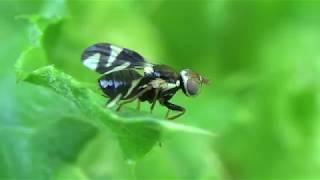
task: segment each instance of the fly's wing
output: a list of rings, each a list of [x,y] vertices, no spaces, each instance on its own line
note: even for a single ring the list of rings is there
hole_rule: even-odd
[[[134,68],[137,69],[141,69],[145,67],[146,62],[142,56],[136,52],[131,50],[106,43],[99,43],[91,46],[85,49],[81,57],[82,63],[88,68],[97,72],[101,74],[107,74],[118,71],[126,69],[130,69]]]

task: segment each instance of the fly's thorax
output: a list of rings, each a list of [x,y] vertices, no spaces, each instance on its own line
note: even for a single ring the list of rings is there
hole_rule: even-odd
[[[160,78],[165,79],[163,80],[174,82],[179,79],[179,75],[174,69],[169,66],[165,65],[155,65],[153,66],[154,74],[155,75]]]
[[[166,65],[146,65],[144,69],[144,74],[145,78],[149,79],[150,81],[151,86],[154,88],[161,89],[159,90],[164,91],[175,88],[179,88],[180,86],[180,77],[178,73],[173,69],[170,67]]]

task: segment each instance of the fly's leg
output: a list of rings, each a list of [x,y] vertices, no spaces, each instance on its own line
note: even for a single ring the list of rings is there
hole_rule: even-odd
[[[173,120],[183,115],[185,112],[186,111],[185,108],[182,107],[171,103],[167,101],[162,102],[160,103],[162,104],[168,108],[168,110],[166,114],[165,118],[169,120]],[[176,111],[180,112],[178,114],[170,117],[170,110]]]
[[[137,100],[137,110],[140,111],[140,103],[141,105],[140,101],[141,102],[138,98]]]
[[[117,104],[120,99],[121,99],[122,95],[123,94],[118,94],[116,97],[110,98],[106,104],[106,107],[109,108],[110,108]]]
[[[168,110],[167,115],[166,113],[166,118],[169,120],[173,120],[178,118],[184,114],[185,114],[186,111],[185,108],[182,107],[174,104],[171,104],[167,106]],[[170,117],[170,110],[177,111],[179,111],[179,113],[175,115]]]
[[[167,114],[166,112],[165,118],[168,119],[170,113],[170,109],[167,109]]]
[[[151,109],[150,108],[152,114],[153,111],[155,106],[159,95],[159,91],[161,91],[159,89],[155,89],[155,95],[152,102]]]
[[[105,106],[108,106],[109,102],[110,104],[111,99],[110,97],[109,101],[106,102]],[[109,98],[107,95],[103,94],[100,96],[106,97],[104,98]]]
[[[119,104],[118,109],[117,107],[116,111],[120,111],[123,105],[127,104],[134,101],[135,100],[141,96],[148,91],[152,89],[152,86],[149,86],[147,87],[133,97],[127,100],[125,100]]]

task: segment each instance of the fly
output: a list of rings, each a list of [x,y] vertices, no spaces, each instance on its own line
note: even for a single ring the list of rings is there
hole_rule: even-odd
[[[98,81],[99,86],[105,95],[109,97],[107,104],[108,109],[117,105],[117,111],[120,111],[123,105],[138,100],[138,110],[140,107],[140,102],[148,101],[151,105],[151,112],[152,112],[157,101],[168,109],[166,116],[166,118],[172,120],[181,116],[185,113],[186,109],[169,101],[175,95],[177,91],[181,89],[186,96],[196,96],[203,84],[208,84],[208,80],[189,69],[185,69],[179,72],[166,65],[154,64],[148,62],[141,55],[134,51],[107,43],[97,43],[85,49],[81,57],[82,63],[88,68],[101,74],[102,74]],[[170,110],[179,112],[177,115],[170,116]]]

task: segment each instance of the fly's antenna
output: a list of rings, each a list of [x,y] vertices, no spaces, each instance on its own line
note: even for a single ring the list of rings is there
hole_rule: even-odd
[[[201,77],[201,83],[205,85],[210,85],[210,80],[204,77]]]

